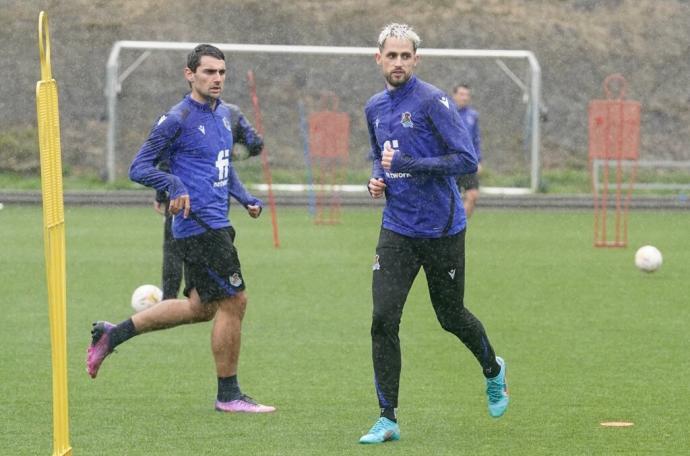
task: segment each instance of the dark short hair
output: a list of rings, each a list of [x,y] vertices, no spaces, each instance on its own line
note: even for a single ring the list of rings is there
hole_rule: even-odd
[[[225,57],[222,51],[216,47],[212,45],[208,44],[199,44],[188,54],[187,59],[187,67],[193,72],[195,72],[199,65],[202,56],[210,56],[217,59],[225,61]]]
[[[468,91],[472,89],[471,88],[469,84],[465,83],[461,83],[456,85],[453,87],[453,94],[454,94],[461,88],[467,89]]]

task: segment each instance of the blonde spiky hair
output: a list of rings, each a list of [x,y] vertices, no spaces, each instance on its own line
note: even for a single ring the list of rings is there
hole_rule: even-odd
[[[391,23],[384,27],[379,36],[378,43],[379,50],[382,50],[386,40],[391,37],[406,39],[412,42],[414,51],[416,52],[421,42],[419,35],[414,31],[412,27],[407,24]]]

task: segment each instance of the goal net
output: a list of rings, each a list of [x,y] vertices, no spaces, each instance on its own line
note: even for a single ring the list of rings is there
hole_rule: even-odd
[[[264,124],[266,146],[275,184],[307,184],[308,176],[304,129],[300,127],[305,117],[319,110],[324,94],[333,94],[338,100],[338,111],[347,114],[350,120],[348,161],[343,183],[361,185],[368,179],[371,167],[369,159],[369,140],[363,109],[369,97],[384,88],[383,78],[374,60],[375,48],[230,44],[214,44],[225,52],[228,71],[223,99],[240,107],[250,121],[255,121],[246,72],[253,71]],[[480,115],[484,174],[482,178],[482,188],[495,187],[517,191],[535,191],[539,184],[539,116],[540,66],[530,51],[439,49],[419,49],[421,61],[417,68],[417,76],[450,94],[457,83],[467,83],[472,87],[473,105]],[[105,93],[108,106],[108,141],[104,169],[109,181],[124,177],[128,166],[156,119],[167,109],[179,101],[189,88],[182,76],[186,54],[198,43],[132,41],[119,41],[114,44],[108,61]],[[259,159],[236,163],[241,179],[250,184],[261,182],[261,164]]]

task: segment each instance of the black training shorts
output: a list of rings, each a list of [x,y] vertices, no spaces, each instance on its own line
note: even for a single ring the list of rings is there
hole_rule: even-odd
[[[479,181],[477,173],[473,173],[471,174],[465,174],[458,176],[457,180],[457,184],[459,188],[463,191],[475,189],[479,189]]]
[[[184,259],[184,276],[186,282],[184,292],[185,296],[189,296],[190,291],[195,288],[200,296],[202,304],[230,297],[245,289],[245,284],[242,275],[237,251],[233,243],[235,236],[235,230],[231,227],[209,230],[201,234],[176,240]]]

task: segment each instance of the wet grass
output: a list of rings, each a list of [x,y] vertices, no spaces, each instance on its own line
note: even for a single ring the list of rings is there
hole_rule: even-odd
[[[687,344],[690,316],[686,290],[690,269],[689,215],[685,213],[641,212],[631,214],[629,249],[607,250],[591,248],[591,214],[583,212],[520,212],[477,210],[467,236],[467,306],[482,320],[498,353],[508,361],[512,405],[503,419],[491,419],[486,412],[482,375],[470,354],[456,339],[440,329],[429,303],[422,274],[410,293],[402,324],[403,369],[400,410],[402,441],[375,448],[359,446],[356,441],[378,416],[370,360],[371,268],[380,217],[378,209],[347,210],[339,226],[314,226],[305,210],[279,210],[281,249],[272,248],[270,218],[251,220],[235,208],[231,213],[250,298],[243,334],[240,381],[247,393],[280,409],[273,416],[235,416],[218,414],[212,408],[216,385],[209,344],[210,324],[187,326],[138,337],[120,347],[104,364],[97,381],[84,373],[84,357],[92,319],[119,321],[130,315],[129,297],[136,285],[159,282],[163,220],[149,208],[66,208],[68,292],[68,333],[71,442],[77,455],[323,455],[376,454],[491,455],[685,454],[690,396]],[[3,454],[24,455],[47,454],[51,451],[51,399],[50,356],[40,207],[6,206],[0,213],[1,263],[3,287],[0,363],[0,446]],[[665,254],[662,270],[648,276],[633,267],[634,246],[654,244]],[[632,421],[632,428],[602,428],[601,421]]]

